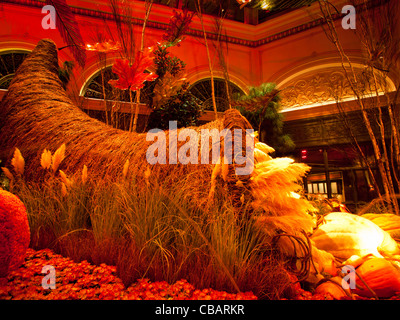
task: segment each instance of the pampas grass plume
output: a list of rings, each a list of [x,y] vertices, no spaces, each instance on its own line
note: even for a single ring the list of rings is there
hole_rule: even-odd
[[[56,151],[52,157],[52,169],[54,174],[57,170],[60,164],[63,160],[65,156],[65,148],[66,148],[65,144],[62,144]]]
[[[52,155],[50,150],[44,149],[44,150],[41,156],[41,166],[45,169],[50,169],[52,162]]]
[[[13,175],[8,168],[4,167],[1,168],[4,173],[8,179],[13,180],[14,180],[14,176]]]
[[[273,158],[267,154],[263,151],[257,148],[254,148],[254,158],[256,163],[258,163],[270,160]]]
[[[82,171],[82,184],[85,184],[87,180],[88,176],[88,169],[86,165],[84,165]]]
[[[15,172],[18,174],[23,175],[24,171],[25,163],[25,161],[19,149],[17,148],[16,148],[14,153],[14,157],[12,158],[11,163],[14,168]]]
[[[256,142],[255,144],[255,148],[256,148],[262,151],[267,154],[269,154],[275,152],[275,149],[271,147],[264,143],[260,142]]]
[[[71,180],[67,178],[66,174],[61,170],[59,170],[60,175],[63,183],[65,186],[70,187],[72,185],[72,181]]]
[[[124,180],[126,177],[128,172],[129,166],[129,159],[127,159],[123,167],[123,169],[122,173]]]
[[[68,192],[65,184],[64,183],[63,181],[61,184],[61,192],[62,196],[67,196]]]

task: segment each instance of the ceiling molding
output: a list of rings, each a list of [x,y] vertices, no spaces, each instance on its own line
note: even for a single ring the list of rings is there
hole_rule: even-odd
[[[324,24],[324,20],[320,18],[313,19],[315,8],[307,13],[300,8],[280,17],[270,19],[256,26],[251,25],[229,20],[224,20],[224,27],[228,30],[230,35],[220,35],[220,40],[229,43],[254,48],[306,31]],[[108,6],[100,1],[69,1],[72,3],[77,3],[77,5],[70,5],[72,12],[78,15],[97,19],[114,20],[114,16],[109,10]],[[160,30],[166,30],[171,12],[171,8],[155,4],[154,5],[157,16],[151,15],[147,23],[147,27]],[[40,8],[45,5],[45,0],[1,0],[4,3]],[[194,17],[191,28],[188,30],[187,34],[194,37],[202,38],[203,34],[198,18]],[[204,23],[207,28],[212,28],[214,21],[214,17],[205,15]],[[208,39],[213,40],[217,40],[218,36],[215,32],[206,32]],[[132,22],[136,25],[143,25],[144,19],[140,18],[134,17]],[[275,31],[272,35],[267,33],[271,28]],[[342,15],[336,14],[333,19],[339,19]],[[144,7],[142,12],[136,9],[135,14],[144,13]],[[133,5],[137,7],[138,2],[132,1]],[[287,27],[289,22],[292,27]],[[269,27],[275,24],[274,28]],[[298,21],[303,21],[300,25]]]

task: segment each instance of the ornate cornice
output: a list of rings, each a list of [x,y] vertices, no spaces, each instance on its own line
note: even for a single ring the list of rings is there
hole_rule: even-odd
[[[357,91],[362,97],[373,96],[377,92],[381,93],[394,89],[389,78],[380,73],[375,75],[377,79],[377,83],[378,88],[375,88],[374,78],[370,71],[364,68],[359,68],[355,69],[355,74],[357,82],[350,83],[345,71],[341,68],[326,68],[328,69],[311,72],[294,79],[286,83],[284,88],[281,93],[282,105],[285,110],[295,109],[299,107],[317,105],[321,105],[329,103],[334,103],[339,100],[342,101],[355,99],[355,94],[351,87],[355,87]]]
[[[225,42],[240,45],[252,48],[258,47],[299,33],[316,27],[321,25],[325,22],[323,18],[319,18],[285,30],[265,37],[261,39],[253,40],[230,36],[224,35],[220,35],[219,40]],[[71,5],[72,13],[83,16],[108,20],[114,20],[113,14],[103,11],[77,7]],[[18,5],[41,8],[46,2],[38,0],[2,0],[2,2]],[[167,29],[168,25],[167,23],[158,22],[148,20],[147,26],[154,29],[165,30]],[[201,38],[203,34],[201,30],[190,28],[187,33],[188,35]],[[207,32],[207,37],[212,40],[217,40],[218,36],[217,34],[211,32]],[[132,22],[136,25],[143,25],[144,19],[134,18]],[[342,15],[337,14],[332,18],[339,19]]]

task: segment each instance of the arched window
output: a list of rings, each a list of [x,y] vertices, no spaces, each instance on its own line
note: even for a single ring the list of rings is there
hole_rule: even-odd
[[[129,91],[117,89],[108,83],[110,79],[111,80],[118,79],[118,76],[112,72],[112,66],[110,66],[98,71],[88,82],[84,91],[83,96],[89,98],[102,99],[106,98],[106,100],[122,101],[129,102],[130,100]],[[146,82],[144,87],[141,89],[140,102],[148,104],[151,100],[150,96],[152,91],[153,82]],[[132,91],[132,98],[134,102],[136,93]]]
[[[231,82],[228,82],[229,95],[228,97],[227,91],[226,80],[219,78],[214,78],[214,87],[217,109],[217,111],[223,112],[229,108],[229,101],[237,95],[241,95],[245,93],[236,85]],[[202,103],[204,110],[213,110],[212,94],[211,85],[211,79],[203,79],[196,82],[190,87],[190,92],[197,98],[202,101]]]
[[[21,50],[15,50],[11,51],[5,51],[0,53],[0,89],[8,89],[10,83],[16,71],[21,64],[25,58],[29,53],[29,51]]]

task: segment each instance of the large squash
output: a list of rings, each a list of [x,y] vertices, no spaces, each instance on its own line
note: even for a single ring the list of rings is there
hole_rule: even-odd
[[[356,269],[357,273],[375,293],[380,298],[388,298],[400,292],[400,273],[395,266],[393,266],[391,262],[383,258],[373,258],[367,260]],[[374,297],[373,293],[368,289],[366,287],[359,277],[356,277],[356,284],[362,289],[356,288],[353,292],[366,297]]]
[[[368,213],[361,216],[371,221],[377,225],[382,229],[390,234],[392,238],[400,240],[400,216],[393,214],[385,213],[387,214],[380,214]]]
[[[394,255],[399,253],[399,248],[396,242],[391,238],[390,234],[386,232],[369,220],[360,216],[342,212],[332,212],[324,217],[324,221],[313,234],[311,238],[317,248],[332,253],[336,258],[345,260],[353,255],[357,255],[361,257],[370,254],[378,257]]]

